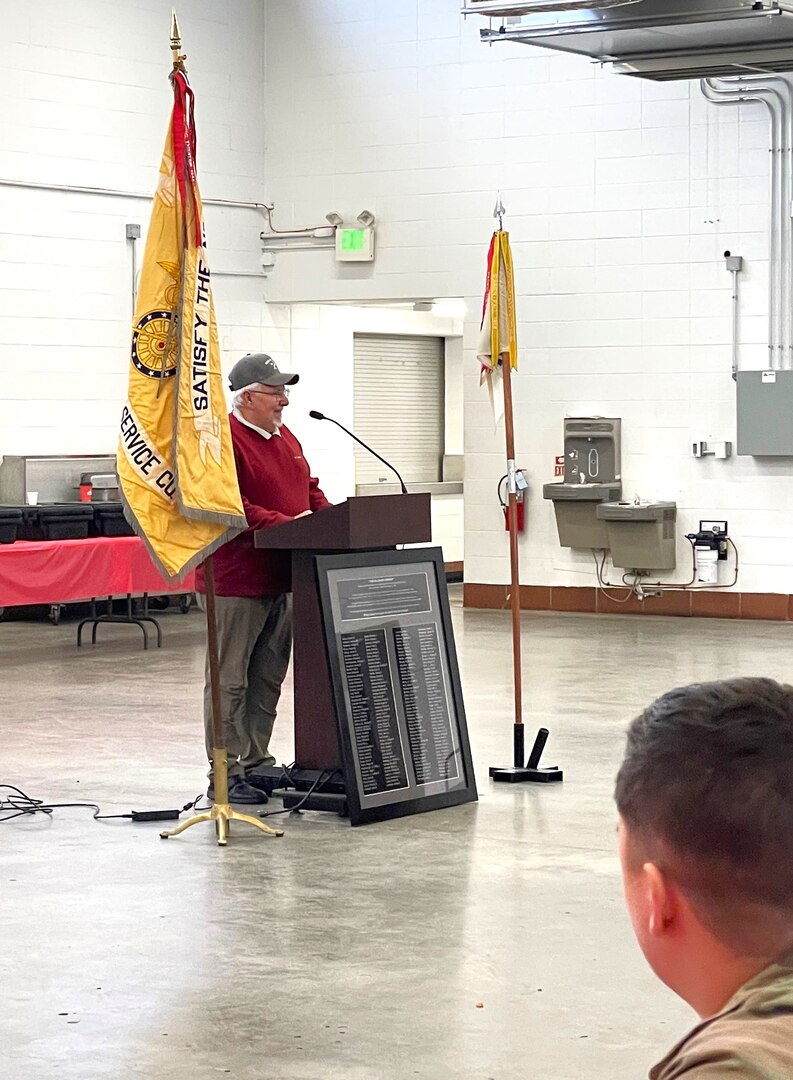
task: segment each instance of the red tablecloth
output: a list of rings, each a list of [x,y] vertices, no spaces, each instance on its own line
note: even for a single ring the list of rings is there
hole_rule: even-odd
[[[154,565],[141,539],[137,537],[99,537],[77,540],[41,541],[21,541],[8,545],[0,545],[0,607],[62,603],[100,597],[147,593],[155,595],[169,593],[188,593],[194,590],[194,574],[190,573],[182,582],[164,579]]]

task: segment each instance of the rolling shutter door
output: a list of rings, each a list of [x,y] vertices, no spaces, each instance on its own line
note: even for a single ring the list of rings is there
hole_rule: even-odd
[[[354,429],[356,434],[396,466],[407,484],[435,482],[441,479],[442,458],[444,447],[444,338],[417,336],[355,334],[354,339]],[[356,484],[376,484],[384,477],[389,482],[396,482],[392,473],[375,458],[355,445]]]

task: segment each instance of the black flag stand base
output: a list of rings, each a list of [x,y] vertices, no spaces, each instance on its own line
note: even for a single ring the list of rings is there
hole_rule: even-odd
[[[524,767],[524,724],[513,724],[514,763],[513,767],[490,767],[489,776],[494,782],[515,783],[538,783],[561,782],[563,778],[563,771],[555,766],[539,768],[539,762],[549,734],[547,727],[539,729],[526,765]]]

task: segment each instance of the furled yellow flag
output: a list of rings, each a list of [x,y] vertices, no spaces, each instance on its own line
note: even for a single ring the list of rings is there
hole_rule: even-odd
[[[154,561],[168,576],[182,576],[247,525],[239,491],[221,377],[219,346],[204,233],[202,207],[195,170],[195,129],[192,92],[183,71],[172,73],[174,103],[153,204],[133,324],[128,399],[121,416],[118,468],[126,516],[147,545]]]
[[[513,266],[508,232],[498,229],[493,235],[489,249],[487,275],[477,356],[481,363],[481,382],[487,385],[495,415],[496,409],[494,382],[500,381],[500,368],[504,355],[508,356],[511,370],[517,368],[517,339]],[[503,402],[499,396],[499,414],[503,416]]]

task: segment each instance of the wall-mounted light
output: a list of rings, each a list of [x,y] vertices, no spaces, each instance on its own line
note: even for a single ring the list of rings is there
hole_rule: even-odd
[[[374,258],[374,248],[375,232],[373,225],[375,219],[373,214],[369,211],[362,211],[357,218],[358,225],[342,225],[336,228],[336,259],[340,262],[371,262]]]
[[[332,227],[342,226],[344,220],[341,214],[335,211],[332,211],[325,215],[326,219]]]

